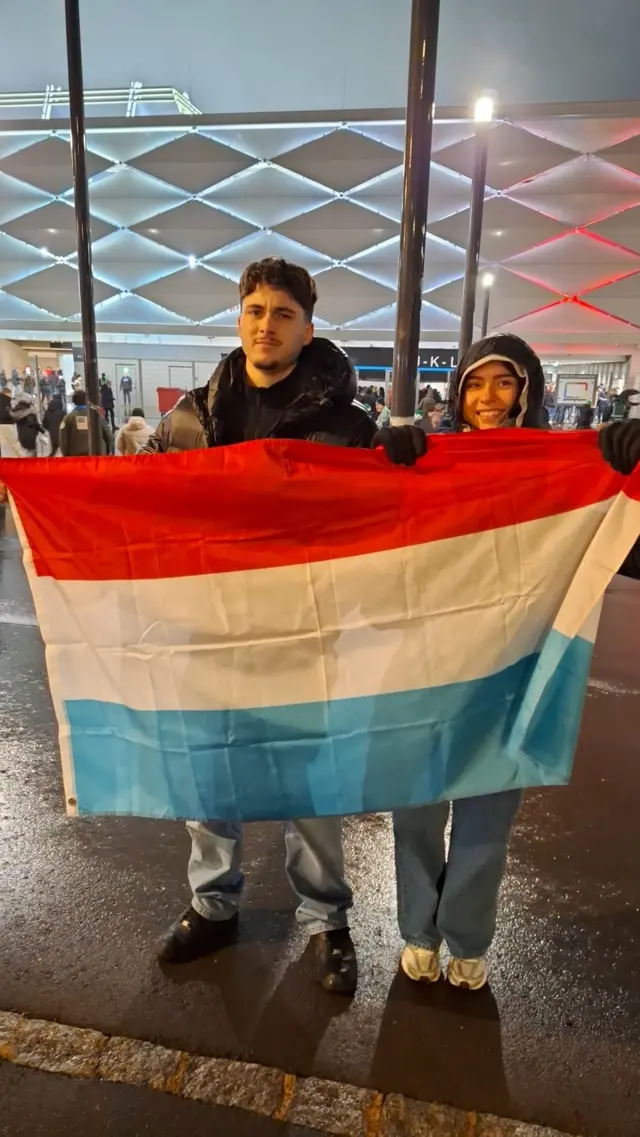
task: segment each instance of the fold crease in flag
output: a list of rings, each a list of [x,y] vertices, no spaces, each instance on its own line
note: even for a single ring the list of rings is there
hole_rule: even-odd
[[[202,819],[293,818],[385,810],[519,787],[563,784],[569,780],[603,593],[640,533],[640,474],[622,479],[600,458],[595,435],[562,436],[519,430],[430,439],[428,455],[413,469],[392,467],[384,455],[275,439],[213,450],[156,456],[2,462],[0,476],[9,486],[46,653],[51,689],[58,722],[68,811]]]

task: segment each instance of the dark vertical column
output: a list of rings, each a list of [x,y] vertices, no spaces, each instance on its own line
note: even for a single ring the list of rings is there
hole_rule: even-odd
[[[460,360],[473,341],[474,317],[481,241],[489,139],[489,123],[482,122],[477,125],[476,136],[476,149],[472,185],[469,236],[467,246],[459,346]]]
[[[422,294],[435,94],[435,83],[440,5],[439,0],[413,0],[411,27],[405,149],[403,198],[392,392],[392,415],[395,422],[414,422]]]
[[[79,0],[65,0],[72,160],[73,165],[79,284],[81,305],[82,333],[85,375],[85,386],[89,404],[90,454],[100,454],[101,431],[100,426],[97,345],[93,290],[89,204],[86,162],[85,130]]]

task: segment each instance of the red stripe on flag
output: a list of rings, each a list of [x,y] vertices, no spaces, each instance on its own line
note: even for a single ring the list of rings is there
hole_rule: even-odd
[[[391,465],[382,451],[371,453],[290,441],[270,440],[211,450],[132,458],[17,460],[0,462],[0,475],[14,496],[39,575],[68,580],[150,579],[246,570],[354,556],[500,528],[583,507],[609,498],[623,488],[640,490],[637,480],[618,477],[599,455],[595,433],[581,432],[570,436],[531,431],[509,430],[429,438],[429,454],[412,470]]]

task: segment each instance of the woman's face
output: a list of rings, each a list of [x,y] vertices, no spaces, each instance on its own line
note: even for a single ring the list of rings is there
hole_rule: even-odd
[[[444,416],[444,407],[437,407],[429,412],[429,417],[432,425],[434,429],[438,429],[441,423]]]
[[[475,429],[483,430],[502,426],[506,421],[518,398],[519,388],[518,382],[505,363],[498,361],[492,361],[481,365],[468,375],[464,385],[462,404],[462,417],[465,423]]]

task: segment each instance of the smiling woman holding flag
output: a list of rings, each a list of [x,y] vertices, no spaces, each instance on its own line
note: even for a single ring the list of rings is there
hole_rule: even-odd
[[[448,858],[445,851],[445,832],[450,810],[449,801],[395,812],[394,820],[400,932],[406,944],[400,964],[410,979],[436,982],[441,976],[440,949],[443,940],[452,954],[447,976],[451,985],[477,990],[487,982],[486,956],[494,935],[499,891],[505,868],[510,831],[521,801],[521,789],[509,789],[499,793],[453,801]],[[529,345],[514,335],[491,336],[471,346],[458,365],[450,389],[450,414],[453,431],[464,432],[510,427],[542,428],[547,424],[542,410],[545,385],[541,362]],[[640,421],[630,421],[605,428],[599,435],[602,454],[618,473],[630,474],[640,460]],[[620,571],[640,578],[640,552],[637,543]]]

